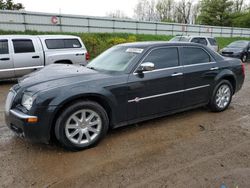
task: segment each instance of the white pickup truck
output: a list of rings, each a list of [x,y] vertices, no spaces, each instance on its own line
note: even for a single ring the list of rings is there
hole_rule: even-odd
[[[86,65],[89,59],[89,55],[83,43],[80,38],[75,36],[61,35],[43,35],[39,36],[17,35],[0,35],[0,79],[17,78],[50,64],[56,63],[71,64],[79,64]]]

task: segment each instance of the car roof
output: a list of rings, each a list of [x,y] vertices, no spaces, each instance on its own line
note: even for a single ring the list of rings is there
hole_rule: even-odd
[[[202,38],[213,38],[214,40],[214,37],[209,36],[195,35],[178,35],[174,37],[184,37],[195,38],[199,38],[197,37]]]
[[[18,34],[20,35],[0,35],[0,38],[21,38],[26,37],[30,38],[37,37],[45,39],[45,38],[47,39],[54,38],[52,39],[57,38],[78,38],[78,36],[68,35],[24,35],[26,34],[22,35]]]
[[[166,41],[150,41],[146,42],[138,42],[128,43],[124,43],[117,46],[133,47],[138,47],[145,48],[149,47],[166,46],[195,46],[204,47],[204,45],[199,44],[195,43],[185,42],[180,42],[170,41],[172,42]]]

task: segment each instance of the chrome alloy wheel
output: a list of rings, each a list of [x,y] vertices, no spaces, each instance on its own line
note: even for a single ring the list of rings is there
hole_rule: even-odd
[[[242,61],[245,62],[247,61],[247,55],[245,53],[242,58]]]
[[[80,110],[71,115],[66,122],[65,131],[67,139],[74,144],[81,145],[89,144],[90,143],[100,134],[102,126],[102,121],[100,117],[95,111],[88,109],[83,109],[85,110]]]
[[[225,108],[229,103],[230,101],[231,95],[231,91],[229,86],[225,84],[222,84],[217,91],[216,96],[216,105],[221,109]]]

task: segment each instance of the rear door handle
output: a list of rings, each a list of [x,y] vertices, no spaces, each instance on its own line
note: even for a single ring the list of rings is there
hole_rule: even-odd
[[[86,54],[82,53],[77,53],[76,56],[84,56]]]
[[[0,61],[6,61],[10,60],[10,58],[1,58]]]
[[[171,75],[173,77],[178,76],[182,76],[184,74],[182,73],[175,73]]]
[[[41,57],[39,56],[32,56],[33,59],[37,59]]]
[[[214,67],[209,70],[218,70],[220,68],[218,67]]]

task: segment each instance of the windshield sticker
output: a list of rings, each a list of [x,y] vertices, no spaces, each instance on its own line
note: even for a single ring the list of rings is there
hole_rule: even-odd
[[[143,51],[143,49],[137,48],[129,48],[125,51],[128,53],[142,53]]]

